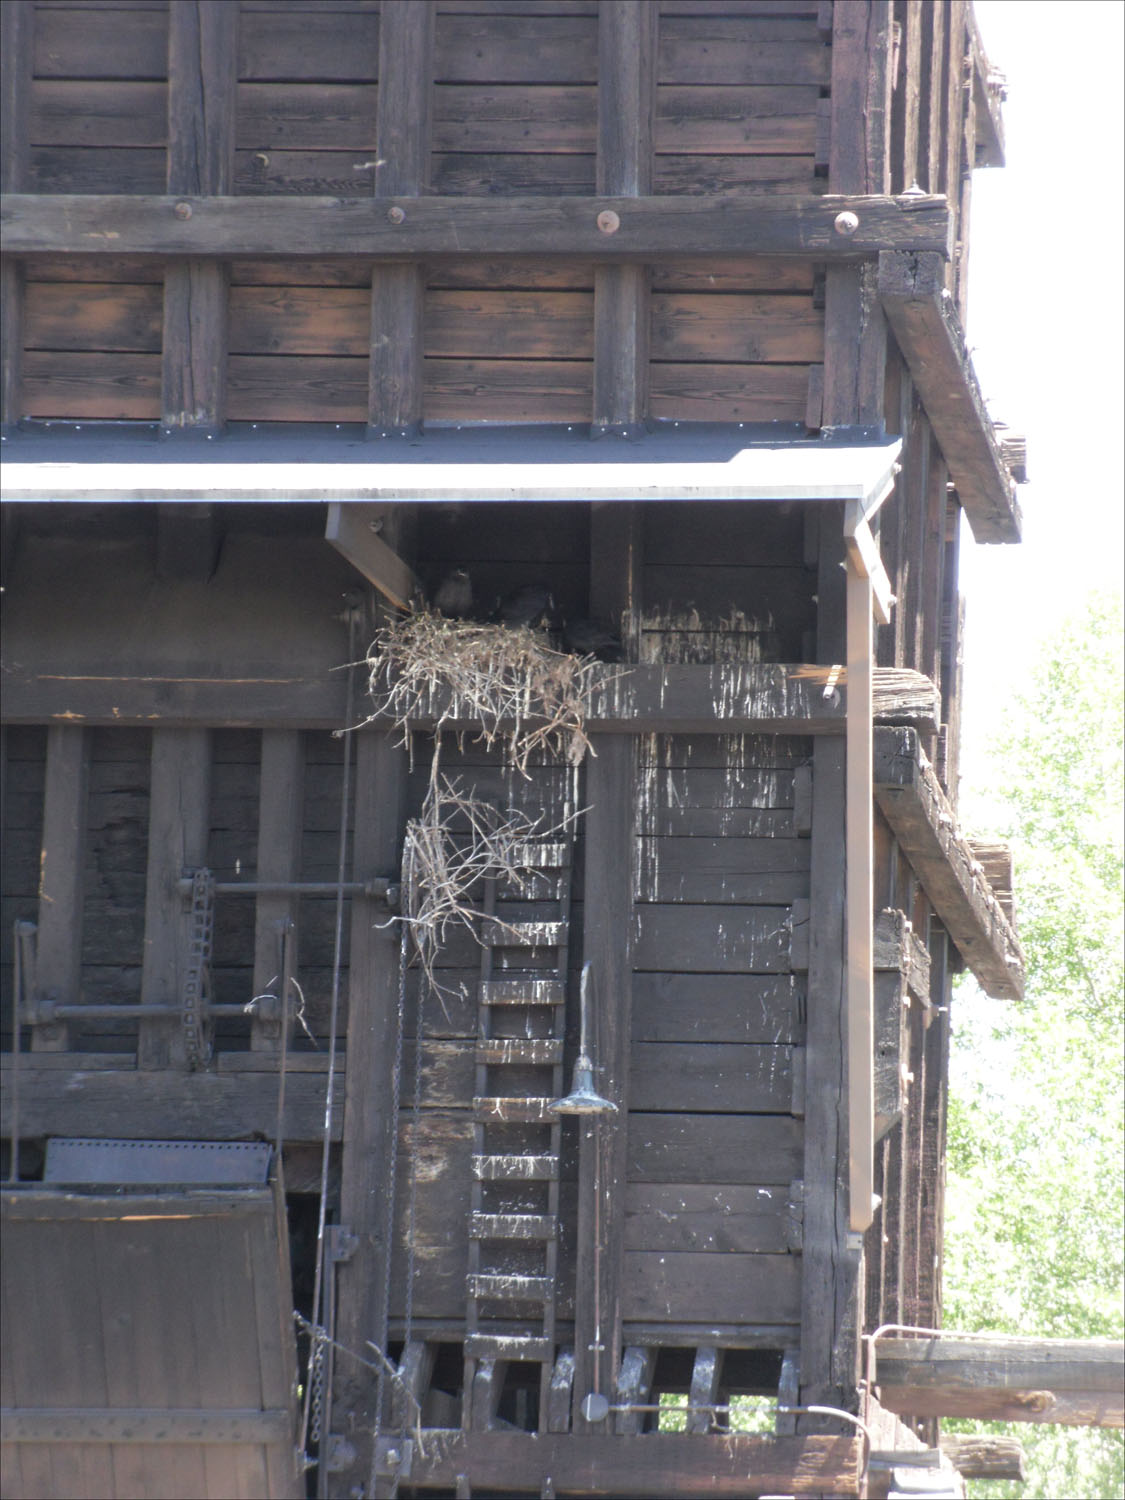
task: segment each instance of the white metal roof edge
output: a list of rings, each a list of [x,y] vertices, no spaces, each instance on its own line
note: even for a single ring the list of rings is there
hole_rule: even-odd
[[[726,462],[556,463],[236,463],[125,463],[9,462],[0,467],[0,499],[9,502],[67,501],[72,502],[400,502],[662,500],[859,500],[866,509],[883,498],[893,482],[901,441],[851,446],[747,448]]]

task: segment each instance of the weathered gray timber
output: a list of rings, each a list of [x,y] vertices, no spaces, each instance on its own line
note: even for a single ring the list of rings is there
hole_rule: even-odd
[[[947,1435],[940,1439],[941,1451],[965,1478],[983,1478],[1013,1480],[1023,1483],[1026,1479],[1024,1450],[1016,1438],[984,1436]]]
[[[907,363],[977,541],[1008,543],[1020,541],[1021,517],[1013,483],[982,396],[956,313],[944,292],[944,261],[931,253],[917,255],[886,250],[878,257],[878,297]]]
[[[479,198],[439,197],[395,199],[277,198],[117,195],[39,195],[11,193],[0,202],[0,221],[9,253],[192,256],[360,256],[403,261],[419,255],[575,255],[601,260],[645,260],[657,257],[766,254],[808,256],[820,260],[855,260],[889,248],[948,255],[951,222],[945,197],[827,196],[756,198],[750,207],[728,196]],[[839,233],[835,222],[841,213],[853,213],[859,222],[853,233]]]
[[[32,69],[32,47],[35,16],[31,0],[15,0],[0,8],[0,191],[6,194],[25,190],[29,159],[29,97]],[[24,266],[16,257],[5,255],[0,265],[0,401],[0,424],[6,430],[14,426],[20,417],[23,340]]]
[[[34,999],[54,1000],[57,1004],[75,1003],[78,997],[82,949],[82,919],[88,772],[88,736],[80,726],[56,724],[48,730],[43,832],[39,863],[39,902],[37,916],[37,955],[34,979]],[[65,1022],[35,1029],[32,1041],[33,1050],[65,1050],[69,1038]]]
[[[1024,966],[1019,939],[958,824],[931,765],[922,753],[914,729],[877,729],[875,739],[875,796],[879,806],[912,863],[935,910],[961,954],[987,992],[999,998],[1023,998]]]
[[[919,1415],[972,1417],[984,1420],[1040,1422],[1073,1425],[1117,1427],[1125,1426],[1125,1344],[1108,1340],[966,1339],[952,1333],[936,1338],[883,1338],[876,1341],[876,1382],[883,1405],[889,1410]]]

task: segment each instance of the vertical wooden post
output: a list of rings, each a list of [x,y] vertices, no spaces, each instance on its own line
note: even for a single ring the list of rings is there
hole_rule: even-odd
[[[235,113],[239,8],[232,0],[172,0],[169,11],[167,187],[169,194],[192,197],[233,192]],[[215,433],[224,422],[227,354],[227,308],[229,267],[215,260],[170,260],[165,269],[161,425],[165,435],[178,432]]]
[[[651,191],[656,50],[659,7],[646,0],[610,0],[600,6],[598,24],[598,142],[596,182],[599,195],[627,196],[646,195]],[[594,435],[627,431],[645,420],[647,399],[649,312],[647,266],[633,264],[598,267],[595,272],[595,342],[592,429]]]
[[[636,741],[631,735],[598,735],[595,740],[596,757],[587,762],[586,783],[584,908],[586,915],[583,960],[592,964],[590,1032],[597,1089],[617,1105],[617,1114],[579,1118],[579,1169],[575,1326],[574,1429],[612,1432],[611,1421],[587,1424],[581,1415],[581,1403],[593,1391],[613,1397],[621,1347],[629,1051],[632,997],[631,949]],[[639,613],[641,582],[641,513],[638,505],[595,505],[591,518],[590,613],[609,619],[634,619]]]
[[[72,1005],[78,1002],[81,961],[88,748],[86,731],[71,725],[52,725],[48,730],[37,928],[36,997]],[[61,1023],[35,1028],[31,1038],[34,1050],[66,1050],[69,1039],[67,1024]]]
[[[434,0],[411,0],[410,4],[382,6],[380,17],[376,137],[378,162],[373,180],[377,200],[409,199],[423,193],[429,183],[435,10]],[[423,412],[423,325],[425,273],[420,265],[383,263],[374,273],[372,281],[368,434],[378,436],[420,429]],[[409,214],[409,208],[393,202],[386,210],[389,215]]]
[[[872,661],[873,641],[871,584],[850,559],[847,566],[846,860],[847,1031],[849,1123],[849,1228],[860,1233],[871,1225],[873,1209],[873,1102],[874,1080],[873,977],[873,838]]]
[[[0,192],[23,192],[27,186],[29,109],[31,86],[34,13],[30,0],[9,0],[0,7]],[[13,428],[22,414],[21,372],[23,336],[24,265],[22,260],[6,256],[0,264],[0,426]]]
[[[262,733],[257,858],[257,878],[259,882],[293,881],[299,878],[303,803],[302,795],[304,756],[301,732],[291,730],[267,730]],[[259,895],[256,902],[253,994],[263,994],[273,985],[282,999],[285,1012],[289,1013],[297,997],[282,995],[277,924],[286,919],[296,924],[299,901],[292,895]],[[251,1050],[276,1052],[287,1046],[287,1031],[254,1018],[251,1031]],[[291,939],[293,954],[297,953],[297,933],[294,929]]]
[[[145,1004],[180,1005],[188,945],[190,910],[178,884],[185,873],[206,864],[210,816],[210,732],[204,729],[157,728],[152,735],[149,826],[141,996]],[[138,1067],[159,1068],[183,1062],[186,1056],[183,1031],[177,1017],[141,1020],[138,1047]]]

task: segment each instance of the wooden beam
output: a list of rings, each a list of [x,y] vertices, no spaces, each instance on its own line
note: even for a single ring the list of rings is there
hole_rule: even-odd
[[[1024,959],[1017,935],[958,826],[951,807],[928,760],[922,754],[916,730],[883,728],[875,732],[874,783],[876,800],[915,871],[940,921],[985,991],[996,998],[1022,999],[1024,988]]]
[[[78,1003],[81,961],[88,764],[88,737],[81,727],[56,724],[47,730],[47,751],[37,920],[35,997],[71,1005]],[[69,1040],[65,1022],[34,1029],[31,1042],[34,1050],[65,1051]]]
[[[874,1045],[873,1018],[873,926],[872,685],[873,665],[872,592],[870,580],[850,564],[847,571],[847,639],[848,673],[846,723],[846,945],[849,1204],[849,1228],[860,1233],[871,1225],[873,1213]]]
[[[416,0],[412,3],[385,6],[380,14],[376,132],[375,212],[413,216],[414,202],[429,186],[436,5],[433,0]],[[377,436],[419,430],[423,414],[423,319],[426,276],[422,266],[399,264],[376,268],[372,282],[368,411],[368,435]]]
[[[421,587],[411,568],[381,536],[388,519],[386,505],[336,502],[329,505],[325,537],[380,593],[396,610],[410,609],[411,600],[421,594]]]
[[[684,1497],[719,1495],[750,1497],[768,1494],[853,1496],[859,1493],[861,1446],[859,1439],[840,1437],[779,1438],[731,1434],[710,1437],[668,1433],[635,1435],[484,1433],[427,1430],[424,1456],[415,1446],[408,1482],[414,1486],[453,1486],[462,1475],[474,1490],[490,1494],[514,1488],[534,1492],[550,1481],[558,1493],[649,1496],[653,1500],[680,1500]]]
[[[1108,1340],[960,1339],[953,1333],[936,1338],[884,1338],[876,1340],[876,1382],[884,1408],[917,1416],[958,1416],[986,1420],[1034,1422],[1119,1428],[1125,1425],[1125,1344]]]
[[[0,7],[0,193],[22,192],[27,186],[29,155],[29,98],[31,89],[34,10],[31,0],[11,0]],[[24,268],[21,261],[7,254],[0,263],[0,427],[13,428],[22,415],[22,382]]]
[[[23,1138],[53,1136],[97,1137],[109,1134],[126,1139],[234,1140],[257,1137],[273,1139],[276,1130],[278,1081],[273,1069],[203,1071],[191,1075],[175,1071],[99,1067],[96,1055],[34,1053],[35,1064],[49,1062],[57,1066],[32,1066],[32,1056],[24,1057],[20,1091],[20,1128]],[[318,1142],[323,1134],[325,1111],[325,1078],[323,1070],[291,1069],[286,1080],[285,1135],[289,1141]],[[5,1087],[0,1093],[0,1129],[7,1135],[11,1127],[10,1055],[2,1058]],[[343,1088],[338,1085],[331,1132],[333,1141],[342,1138]]]
[[[859,576],[869,584],[874,615],[879,624],[890,624],[890,612],[895,600],[888,577],[880,556],[878,543],[874,537],[858,503],[849,502],[845,512],[844,537],[849,559]]]
[[[300,878],[303,801],[304,749],[301,732],[288,729],[264,730],[261,740],[258,829],[255,878],[260,882],[291,882]],[[299,1001],[295,994],[283,994],[279,923],[292,923],[289,940],[294,974],[297,966],[299,901],[291,894],[259,894],[255,900],[255,927],[252,995],[272,993],[281,997],[285,1017],[291,1017]],[[254,1016],[251,1029],[251,1050],[276,1053],[286,1049],[291,1028]]]
[[[676,257],[777,255],[851,261],[889,249],[949,254],[951,221],[946,198],[837,194],[765,197],[748,204],[726,196],[476,198],[439,196],[385,200],[308,197],[231,197],[9,194],[0,203],[0,220],[8,253],[170,256],[317,257],[352,256],[403,261],[419,256],[542,255],[641,261]],[[836,228],[837,217],[846,211],[859,221],[850,233]]]
[[[194,198],[210,195],[229,195],[233,191],[239,8],[227,0],[180,0],[169,8],[167,193]],[[218,260],[191,258],[169,260],[164,281],[161,427],[165,433],[221,431],[225,416],[228,267]]]
[[[617,0],[616,4],[600,6],[598,21],[598,138],[596,185],[598,195],[638,198],[651,194],[656,48],[659,9],[647,0]],[[594,435],[631,431],[644,421],[646,414],[648,362],[648,269],[642,265],[599,265],[595,271],[595,337],[592,426]]]
[[[965,1478],[982,1478],[1012,1480],[1022,1483],[1026,1481],[1025,1454],[1022,1446],[1017,1439],[1005,1437],[966,1435],[941,1436],[940,1443],[941,1452]]]
[[[610,1433],[612,1418],[592,1425],[581,1415],[581,1405],[589,1392],[611,1395],[617,1375],[622,1341],[628,1096],[632,1003],[632,908],[637,744],[633,734],[609,736],[599,734],[594,741],[595,755],[587,761],[584,792],[585,875],[583,897],[587,910],[598,910],[601,920],[585,924],[583,962],[592,964],[589,1025],[597,1089],[618,1106],[615,1115],[579,1117],[579,1168],[576,1285],[584,1290],[575,1300],[574,1431]],[[595,506],[591,515],[590,609],[593,616],[624,623],[640,617],[643,527],[639,506]],[[636,645],[630,630],[624,630],[623,642]]]
[[[210,817],[210,733],[204,728],[157,728],[153,729],[141,997],[143,1004],[181,1005],[190,930],[190,914],[179,887],[183,874],[206,865]],[[141,1020],[138,1039],[138,1063],[143,1068],[163,1068],[184,1062],[186,1055],[184,1031],[177,1015],[168,1019],[152,1018]]]
[[[939,257],[906,255],[889,251],[879,256],[877,295],[905,359],[977,542],[1019,542],[1021,515],[1012,480],[984,402],[953,304],[944,296],[944,267]]]
[[[1002,109],[1005,93],[1003,82],[994,72],[984,50],[975,13],[970,11],[968,21],[969,42],[971,65],[971,85],[975,98],[977,129],[972,167],[1001,167],[1005,165],[1005,137]]]

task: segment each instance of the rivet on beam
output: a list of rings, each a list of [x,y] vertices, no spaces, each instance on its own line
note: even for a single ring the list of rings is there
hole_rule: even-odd
[[[173,210],[174,215],[177,219],[184,220],[190,219],[192,215],[192,208],[190,204],[186,202],[181,201],[176,203]]]
[[[405,211],[401,206],[395,205],[388,209],[387,216],[388,220],[395,224],[400,224],[404,222],[406,217]]]
[[[855,233],[859,226],[859,220],[857,215],[850,211],[844,211],[837,215],[834,221],[834,227],[836,232],[844,236],[849,236]]]
[[[598,228],[603,234],[614,234],[620,226],[620,219],[618,214],[611,210],[604,210],[597,215],[596,223]]]

